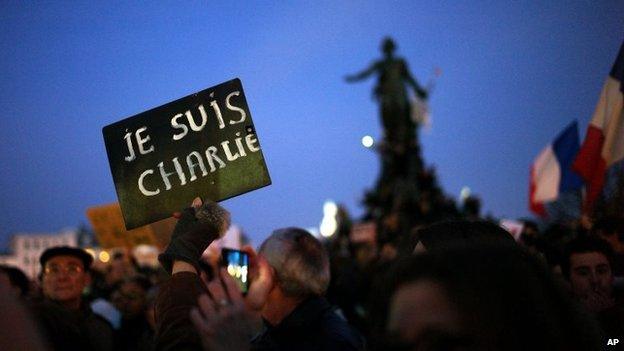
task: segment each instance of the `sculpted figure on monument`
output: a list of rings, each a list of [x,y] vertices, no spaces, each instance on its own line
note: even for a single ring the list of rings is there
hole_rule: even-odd
[[[408,98],[408,85],[422,99],[427,99],[427,93],[412,76],[404,59],[394,55],[396,46],[393,40],[387,36],[382,43],[383,58],[374,62],[370,67],[356,74],[346,76],[346,82],[356,82],[368,78],[371,74],[376,74],[378,78],[377,84],[374,90],[374,95],[380,105],[381,117],[385,140],[388,145],[400,153],[405,151],[415,143],[415,124],[410,115],[410,102]]]

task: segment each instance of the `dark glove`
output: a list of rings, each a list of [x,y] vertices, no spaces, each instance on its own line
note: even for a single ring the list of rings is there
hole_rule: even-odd
[[[173,263],[176,260],[184,261],[192,265],[199,271],[198,262],[202,254],[211,242],[223,236],[230,224],[230,215],[228,211],[224,209],[215,202],[208,201],[199,208],[190,207],[183,210],[174,230],[169,244],[166,249],[158,258],[161,264],[166,271],[171,274]]]

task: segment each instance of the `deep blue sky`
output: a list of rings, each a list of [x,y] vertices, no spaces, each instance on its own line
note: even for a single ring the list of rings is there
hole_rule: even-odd
[[[599,92],[624,36],[624,1],[595,1],[512,4],[495,1],[448,4],[439,1],[365,2],[249,2],[217,6],[209,2],[75,2],[35,3],[3,1],[0,6],[0,106],[2,125],[0,129],[0,246],[5,246],[12,232],[50,232],[87,222],[84,212],[87,207],[117,201],[101,133],[101,127],[235,77],[241,77],[274,185],[224,202],[235,218],[258,244],[275,227],[294,225],[305,227],[319,226],[323,202],[330,198],[345,204],[354,216],[360,215],[362,192],[376,181],[379,163],[375,154],[361,145],[360,138],[366,134],[381,136],[376,106],[370,95],[374,80],[347,86],[342,77],[360,70],[379,57],[379,42],[387,34],[398,42],[398,53],[407,59],[412,70],[422,83],[428,80],[435,65],[444,71],[432,96],[433,128],[421,138],[427,164],[434,164],[446,193],[456,197],[465,184],[483,199],[485,211],[502,218],[527,216],[528,168],[536,154],[572,120],[579,119],[582,135],[593,111]]]

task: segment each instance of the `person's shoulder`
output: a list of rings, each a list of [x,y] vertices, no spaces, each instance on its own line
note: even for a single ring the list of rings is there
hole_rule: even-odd
[[[92,328],[94,328],[102,332],[110,332],[112,333],[114,329],[113,326],[107,319],[100,315],[96,313],[90,312],[92,313],[89,313],[86,319],[88,324],[90,324]]]
[[[364,350],[364,344],[363,337],[340,315],[333,309],[329,309],[325,311],[321,324],[323,338],[327,349],[332,350]]]

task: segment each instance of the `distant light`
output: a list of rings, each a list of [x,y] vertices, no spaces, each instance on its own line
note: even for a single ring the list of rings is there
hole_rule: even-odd
[[[471,194],[471,189],[467,186],[465,186],[461,189],[460,194],[460,201],[465,201]]]
[[[334,216],[338,215],[337,214],[338,210],[337,204],[331,200],[326,200],[323,206],[323,212],[325,217]]]
[[[338,211],[338,206],[334,201],[330,200],[326,200],[323,206],[323,218],[319,228],[321,236],[326,237],[330,237],[336,232],[338,225],[336,218]]]
[[[99,255],[99,260],[104,263],[106,263],[110,260],[110,256],[108,252],[106,251],[101,251]]]
[[[367,135],[363,137],[361,141],[363,146],[367,148],[369,148],[373,146],[374,144],[374,139],[369,135]]]
[[[85,249],[86,252],[94,258],[96,257],[95,252],[93,249],[89,248]]]
[[[320,234],[324,237],[331,237],[336,232],[337,228],[337,222],[335,218],[333,217],[325,217],[322,221],[320,227]]]

